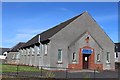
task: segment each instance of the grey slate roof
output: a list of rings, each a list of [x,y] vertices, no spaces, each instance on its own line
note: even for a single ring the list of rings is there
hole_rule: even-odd
[[[40,40],[41,42],[45,40],[46,40],[51,37],[65,27],[70,23],[83,14],[84,13],[81,14],[70,19],[52,28],[47,30],[47,31],[41,33],[40,36]]]
[[[39,34],[35,36],[27,42],[25,44],[23,47],[26,47],[34,44],[39,43]]]
[[[24,42],[21,42],[19,43],[12,48],[10,48],[12,49],[8,51],[12,52],[17,52],[19,48],[23,47],[25,44]]]
[[[45,31],[37,35],[27,42],[25,46],[24,47],[28,46],[39,43],[39,36],[40,34],[40,40],[41,44],[42,42],[47,40],[58,32],[69,24],[73,21],[80,16],[86,12],[83,12],[83,13],[72,18],[56,26]]]
[[[115,43],[115,52],[120,52],[120,41],[119,43]]]
[[[3,55],[3,53],[9,51],[11,49],[9,48],[0,48],[0,55]]]

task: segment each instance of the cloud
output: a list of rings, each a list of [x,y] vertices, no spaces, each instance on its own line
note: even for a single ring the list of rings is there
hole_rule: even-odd
[[[107,21],[115,20],[119,17],[118,16],[117,14],[112,14],[110,15],[104,15],[96,16],[94,17],[96,21],[102,22]]]
[[[61,11],[69,11],[69,9],[65,8],[60,8]]]
[[[26,34],[24,33],[29,34],[38,34],[46,30],[44,29],[20,29],[16,31],[19,33],[23,33]]]
[[[2,41],[6,44],[6,47],[11,47],[15,45],[20,42],[26,42],[36,35],[44,31],[43,29],[24,29],[22,30],[15,30],[17,31],[14,37],[10,38],[7,38]]]

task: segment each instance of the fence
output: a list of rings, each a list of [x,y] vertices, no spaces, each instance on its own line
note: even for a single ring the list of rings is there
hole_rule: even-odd
[[[94,80],[97,78],[98,79],[96,80],[100,80],[98,78],[109,78],[109,80],[114,78],[114,80],[116,79],[116,80],[120,79],[120,67],[117,67],[119,68],[115,71],[111,71],[107,70],[106,71],[92,70],[80,70],[72,68],[68,68],[56,67],[50,67],[42,66],[36,67],[32,67],[17,65],[9,65],[5,64],[5,66],[12,66],[12,67],[5,71],[4,68],[5,68],[3,65],[3,73],[1,73],[5,76],[10,76],[16,78],[48,78],[63,79],[74,79],[72,78],[76,79],[80,78],[89,79],[87,78],[91,79],[90,78]]]

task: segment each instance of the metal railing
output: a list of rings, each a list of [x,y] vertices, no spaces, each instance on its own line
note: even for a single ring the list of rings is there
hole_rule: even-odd
[[[60,78],[68,79],[75,78],[83,78],[90,79],[90,78],[94,80],[96,80],[96,78],[111,78],[120,79],[120,67],[118,67],[118,70],[114,71],[100,71],[95,69],[93,70],[81,70],[73,68],[67,68],[59,67],[55,67],[39,66],[35,67],[36,70],[35,71],[31,70],[27,71],[25,70],[21,70],[21,65],[13,65],[16,66],[16,71],[14,72],[3,72],[3,75],[12,76],[16,77],[17,78],[31,78],[29,77],[36,78],[57,78],[55,79]]]

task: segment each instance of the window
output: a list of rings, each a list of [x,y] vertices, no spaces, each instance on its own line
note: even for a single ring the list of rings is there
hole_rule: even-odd
[[[40,56],[40,46],[37,46],[37,56]]]
[[[39,54],[40,54],[42,50],[41,49],[41,45],[39,45],[38,48]]]
[[[26,51],[27,50],[23,49],[24,56],[26,56]]]
[[[75,60],[76,62],[76,53],[74,52],[72,56],[74,62]]]
[[[107,63],[111,62],[110,61],[110,54],[111,53],[107,52]]]
[[[58,49],[58,62],[62,62],[62,49]]]
[[[45,47],[44,46],[45,50],[45,55],[47,55],[48,47],[48,45],[47,44],[44,45]]]
[[[12,59],[15,59],[15,54],[13,54],[12,57]]]
[[[35,50],[34,52],[34,48],[31,48],[32,56],[34,56]]]
[[[118,53],[116,51],[116,58],[118,58]]]
[[[21,50],[21,54],[23,57],[23,50]]]
[[[100,54],[97,54],[97,61],[100,61]]]
[[[28,57],[30,55],[30,51],[28,47],[27,49],[27,51]]]

